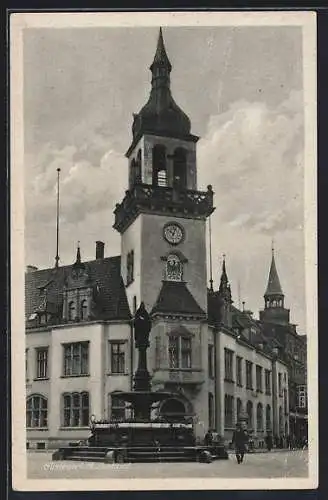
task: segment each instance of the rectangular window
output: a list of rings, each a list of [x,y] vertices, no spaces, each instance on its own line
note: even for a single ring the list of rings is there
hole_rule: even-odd
[[[214,378],[214,347],[213,345],[209,345],[208,348],[208,374],[210,378]]]
[[[253,390],[253,363],[249,361],[246,361],[246,389]]]
[[[127,255],[127,271],[126,284],[127,286],[133,282],[134,280],[134,252],[132,249]]]
[[[126,408],[125,401],[121,399],[117,396],[112,394],[111,399],[111,418],[114,420],[121,420],[125,419]]]
[[[36,378],[39,379],[43,379],[48,377],[48,347],[43,347],[45,348],[37,348],[36,351]]]
[[[261,366],[257,365],[256,366],[256,391],[259,392],[263,392],[262,377],[262,375],[263,371]]]
[[[174,369],[179,367],[179,338],[177,337],[170,337],[169,340],[169,367]]]
[[[306,387],[304,386],[299,386],[298,389],[298,407],[301,408],[306,408],[307,406],[307,400]]]
[[[85,392],[81,393],[67,393],[63,395],[63,427],[85,427],[89,425],[89,393]]]
[[[75,376],[88,375],[89,371],[89,342],[76,342],[78,343],[63,344],[64,352],[64,376]]]
[[[181,337],[181,367],[184,368],[191,368],[191,338],[189,337]]]
[[[230,350],[225,348],[224,350],[225,364],[225,380],[233,382],[233,358],[234,352]]]
[[[29,373],[28,357],[28,353],[29,349],[27,349],[29,348],[25,349],[25,377],[27,381],[29,379],[29,375],[28,371]]]
[[[278,386],[279,396],[282,396],[283,395],[282,388],[282,375],[280,372],[278,375]]]
[[[227,395],[226,393],[225,397],[224,414],[224,416],[225,428],[229,428],[233,427],[234,421],[233,423],[233,418],[234,410],[233,405],[234,399],[232,395]]]
[[[172,336],[169,339],[169,367],[172,369],[180,368],[185,369],[191,368],[191,363],[192,345],[191,338],[188,337]]]
[[[265,371],[265,391],[266,395],[271,395],[271,371],[267,369]]]
[[[242,368],[242,361],[243,359],[239,356],[237,356],[236,359],[236,381],[238,386],[242,387],[243,383]]]
[[[110,342],[111,356],[111,373],[120,374],[124,374],[125,372],[125,344],[121,342]]]

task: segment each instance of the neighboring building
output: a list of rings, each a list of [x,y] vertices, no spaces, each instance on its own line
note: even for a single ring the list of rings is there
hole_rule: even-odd
[[[274,253],[272,250],[272,257],[267,288],[264,296],[265,302],[265,307],[263,311],[260,311],[260,321],[262,329],[266,337],[275,341],[281,357],[288,366],[289,380],[289,399],[290,429],[291,433],[297,440],[301,440],[307,437],[308,406],[307,401],[307,346],[306,335],[299,335],[296,329],[296,325],[290,323],[289,314],[289,310],[284,308],[284,297],[276,267]]]
[[[216,415],[213,419],[214,427],[223,435],[227,441],[231,440],[234,427],[239,418],[246,416],[248,427],[257,442],[263,442],[266,433],[270,430],[275,437],[287,436],[289,432],[289,410],[288,369],[286,364],[280,357],[275,345],[265,337],[260,324],[252,318],[252,314],[248,311],[241,311],[233,306],[230,287],[227,275],[225,260],[223,264],[219,290],[215,291],[209,290],[208,317],[210,337],[209,341],[215,353],[215,376],[212,383],[212,389],[215,393]]]
[[[83,263],[79,247],[75,262],[70,266],[41,270],[29,266],[26,276],[26,345],[27,441],[29,446],[46,447],[69,441],[77,441],[88,436],[89,417],[93,414],[98,418],[123,418],[130,411],[117,396],[116,391],[131,390],[136,363],[131,318],[142,300],[151,314],[153,324],[148,358],[153,390],[171,390],[175,395],[153,411],[185,411],[194,415],[197,435],[201,438],[209,427],[214,428],[229,442],[238,416],[247,413],[249,427],[260,441],[269,429],[276,435],[289,434],[289,378],[286,362],[273,343],[267,339],[261,322],[254,320],[249,313],[236,309],[232,304],[230,287],[224,261],[219,291],[207,289],[206,250],[206,219],[214,211],[212,186],[199,192],[197,184],[196,143],[199,138],[191,134],[190,120],[174,101],[170,89],[171,67],[160,32],[156,53],[151,67],[152,87],[148,102],[134,118],[132,129],[133,140],[126,154],[129,162],[129,185],[124,198],[114,209],[114,228],[121,234],[121,256],[105,257],[103,242],[96,242],[96,260]]]

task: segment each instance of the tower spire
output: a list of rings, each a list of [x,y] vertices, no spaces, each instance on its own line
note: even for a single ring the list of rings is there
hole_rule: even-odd
[[[166,51],[163,36],[162,29],[160,26],[156,50],[153,62],[150,67],[150,71],[154,72],[155,68],[159,66],[163,68],[163,67],[167,69],[168,73],[170,73],[172,69],[172,66],[167,55]]]
[[[134,119],[132,127],[133,141],[127,153],[128,157],[130,151],[145,132],[158,133],[174,137],[188,137],[192,135],[190,134],[191,124],[189,118],[179,107],[175,102],[172,96],[170,88],[170,75],[172,68],[165,47],[162,29],[160,27],[154,58],[150,68],[152,74],[150,95],[148,101],[139,112],[133,115]]]
[[[281,286],[275,262],[274,247],[272,243],[272,256],[269,274],[267,288],[266,287],[265,297],[276,296],[283,296],[283,292]]]
[[[81,256],[80,245],[80,241],[78,241],[77,246],[77,251],[76,260],[75,264],[81,264]]]
[[[219,292],[222,296],[223,297],[228,300],[231,301],[231,290],[227,274],[226,267],[226,255],[224,254],[223,253],[222,270],[220,279]]]

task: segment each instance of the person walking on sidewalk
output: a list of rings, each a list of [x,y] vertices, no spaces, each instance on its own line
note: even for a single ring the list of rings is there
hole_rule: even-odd
[[[248,438],[248,434],[246,429],[242,428],[241,424],[237,422],[236,427],[236,428],[233,435],[232,442],[233,443],[235,447],[235,452],[238,465],[239,464],[243,463],[245,453],[247,450]]]

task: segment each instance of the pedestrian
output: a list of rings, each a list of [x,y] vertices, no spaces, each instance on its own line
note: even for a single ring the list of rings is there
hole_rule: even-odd
[[[236,428],[233,434],[232,442],[235,447],[235,452],[238,465],[239,464],[243,463],[245,453],[247,449],[248,439],[248,434],[246,429],[242,428],[241,424],[237,422],[236,427]]]
[[[273,444],[273,440],[271,432],[269,431],[267,434],[265,439],[266,443],[267,450],[270,452],[272,450]]]
[[[211,446],[213,443],[213,434],[211,429],[209,429],[205,435],[204,440],[204,444],[207,446]]]

